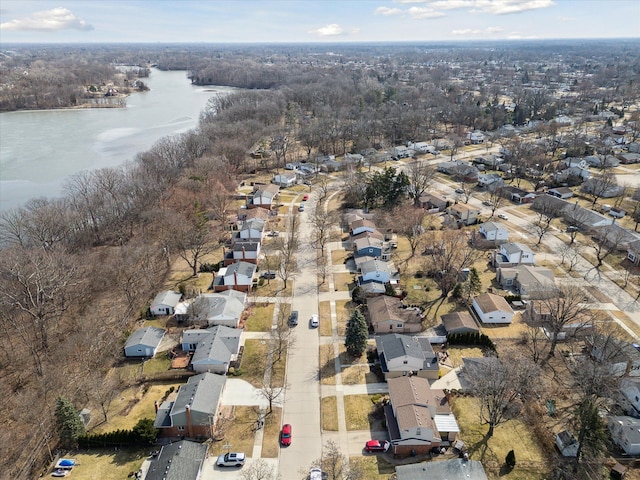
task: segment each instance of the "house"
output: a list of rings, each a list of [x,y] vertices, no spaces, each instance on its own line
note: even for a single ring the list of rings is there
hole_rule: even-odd
[[[600,198],[612,198],[617,197],[623,194],[625,187],[623,186],[614,184],[610,185],[602,184],[607,180],[604,180],[599,177],[594,177],[584,182],[581,186],[581,191],[585,193],[590,194],[594,191],[598,193]]]
[[[247,208],[254,208],[261,207],[270,210],[276,206],[276,202],[279,194],[279,187],[274,184],[269,185],[260,185],[254,186],[254,190],[251,194],[247,196]]]
[[[240,292],[249,292],[253,283],[253,276],[256,272],[256,266],[252,263],[240,261],[219,270],[217,275],[213,279],[212,287],[215,292],[221,292],[225,290],[237,290]]]
[[[406,158],[413,157],[413,150],[412,150],[405,146],[396,146],[392,148],[392,157],[399,158]]]
[[[430,210],[444,211],[448,207],[450,203],[444,196],[427,193],[425,193],[419,198],[420,206],[423,208]]]
[[[485,155],[476,157],[473,161],[473,163],[484,165],[495,169],[500,164],[504,163],[504,158],[497,155]]]
[[[424,316],[418,308],[412,307],[406,307],[399,298],[384,295],[367,298],[367,307],[369,320],[373,328],[375,333],[416,333],[422,331],[422,321]]]
[[[399,376],[416,375],[428,379],[435,380],[439,378],[439,366],[438,359],[427,337],[417,337],[394,333],[394,334],[375,335],[375,341],[381,368],[386,380]]]
[[[609,365],[609,370],[612,375],[631,377],[640,377],[640,346],[626,342],[610,335],[605,335],[598,334],[587,337],[587,341],[591,346],[591,355],[600,362]]]
[[[457,312],[441,315],[441,321],[447,335],[450,335],[464,333],[475,333],[479,332],[479,328],[472,316],[468,312]]]
[[[639,240],[640,240],[640,234],[625,228],[616,223],[598,227],[593,229],[595,232],[595,238],[600,242],[602,242],[608,245],[615,245],[618,251],[628,251],[628,246]]]
[[[450,206],[447,208],[447,212],[455,217],[458,224],[471,225],[476,223],[481,212],[479,208],[470,205],[458,203]]]
[[[529,325],[540,326],[543,332],[548,338],[552,339],[555,334],[549,325],[553,322],[553,315],[563,311],[563,300],[558,298],[550,297],[543,301],[539,299],[535,299],[528,302],[525,308],[524,319]],[[589,318],[584,318],[576,317],[573,321],[562,326],[561,331],[557,332],[557,341],[564,341],[569,336],[571,337],[584,336],[592,333],[593,325]]]
[[[501,245],[499,250],[494,254],[494,266],[498,267],[513,266],[520,264],[526,264],[531,265],[535,264],[535,254],[529,247],[523,244],[514,242],[509,242]]]
[[[277,185],[281,188],[286,188],[297,184],[297,176],[295,171],[289,170],[275,175],[274,176],[271,181],[273,184]]]
[[[187,351],[194,352],[190,364],[191,368],[198,373],[210,372],[208,373],[226,374],[231,363],[236,360],[240,347],[240,337],[243,329],[231,328],[223,325],[219,325],[206,329],[197,329],[185,330],[182,335],[182,350]]]
[[[578,443],[574,436],[566,430],[564,430],[556,435],[556,445],[561,454],[565,457],[576,457],[578,449]]]
[[[568,187],[557,187],[548,190],[547,193],[554,196],[558,198],[565,199],[573,197],[574,195],[573,191]]]
[[[238,209],[237,214],[238,223],[241,224],[247,221],[254,219],[259,219],[265,221],[269,218],[269,210],[262,208],[248,208],[244,205]]]
[[[537,197],[541,195],[539,192],[530,192],[520,188],[513,186],[506,185],[501,187],[501,195],[506,198],[516,203],[521,204],[525,204],[532,203]]]
[[[475,130],[477,131],[468,132],[466,136],[467,140],[469,140],[471,144],[480,144],[484,142],[485,138],[484,134],[482,132]]]
[[[499,187],[503,185],[504,181],[501,175],[496,173],[492,173],[484,174],[478,174],[478,186],[481,187],[486,188],[492,191]]]
[[[619,166],[619,160],[615,157],[611,155],[602,156],[596,155],[585,156],[584,161],[590,166],[599,168],[614,167]]]
[[[253,219],[248,219],[243,223],[238,232],[238,238],[244,240],[254,240],[259,242],[262,238],[263,233],[265,228],[265,220],[258,218],[251,218]],[[262,209],[253,209],[253,211],[264,210]]]
[[[640,379],[636,378],[623,378],[620,383],[620,392],[622,399],[621,399],[627,413],[636,418],[640,418]]]
[[[635,153],[625,152],[627,153],[622,153],[618,155],[618,158],[622,164],[632,164],[639,163],[640,161],[640,155],[639,153]]]
[[[489,293],[484,293],[474,298],[472,305],[474,310],[482,323],[510,324],[515,314],[515,313],[504,298],[501,296]]]
[[[479,229],[479,233],[483,235],[486,240],[498,242],[503,241],[507,241],[509,236],[509,232],[506,227],[502,224],[498,222],[485,222],[480,225]]]
[[[385,261],[389,260],[391,257],[391,248],[388,242],[385,242],[379,238],[374,237],[367,233],[364,234],[364,236],[354,241],[354,255],[359,256],[366,256]]]
[[[531,265],[520,264],[512,267],[498,267],[496,270],[496,280],[502,289],[512,290],[519,294],[524,298],[530,298],[534,299],[547,298],[550,296],[556,296],[558,292],[553,271],[545,267],[538,267]]]
[[[564,207],[560,210],[562,216],[568,224],[578,226],[582,228],[591,229],[613,224],[614,220],[603,215],[586,208],[578,206],[577,204],[572,204],[563,200],[557,200],[565,203]]]
[[[163,445],[160,449],[159,454],[155,457],[150,459],[144,480],[198,480],[202,478],[202,473],[203,465],[207,455],[207,445],[204,443],[195,442],[187,440],[180,440],[180,441]]]
[[[439,163],[437,167],[438,172],[440,172],[455,176],[467,182],[477,182],[479,172],[478,168],[468,163],[458,160],[455,161]]]
[[[178,292],[167,290],[157,294],[153,301],[151,302],[150,309],[151,314],[155,316],[166,315],[171,315],[175,313],[175,308],[182,298],[182,294]]]
[[[627,246],[627,258],[632,264],[637,266],[640,265],[640,240],[636,240],[631,242]]]
[[[624,451],[625,455],[640,455],[640,419],[627,416],[610,416],[608,419],[608,427],[613,442]]]
[[[350,235],[355,236],[365,232],[374,233],[376,230],[376,226],[374,222],[370,220],[366,219],[357,219],[349,224]]]
[[[394,455],[401,456],[420,455],[428,453],[431,448],[439,446],[444,442],[454,441],[459,432],[459,427],[451,411],[447,396],[443,390],[431,389],[428,379],[415,376],[400,376],[388,379],[389,397],[389,404],[385,407],[384,411],[391,442],[391,450]]]
[[[393,263],[375,259],[364,261],[359,266],[360,274],[358,277],[358,284],[361,285],[366,283],[373,282],[384,284],[391,283],[397,283],[399,279],[399,274]]]
[[[428,142],[417,142],[409,145],[409,148],[417,152],[422,154],[427,153],[433,153],[435,150],[435,148],[427,143]]]
[[[260,254],[261,248],[261,244],[260,240],[247,240],[241,239],[234,242],[232,247],[224,253],[224,264],[228,266],[238,262],[257,264]]]
[[[207,438],[211,437],[211,430],[214,425],[223,390],[226,382],[225,376],[208,373],[203,373],[189,378],[188,382],[180,386],[174,400],[166,400],[160,405],[156,404],[156,414],[154,425],[159,431],[159,436],[166,437]]]
[[[365,239],[370,239],[379,241],[384,243],[385,237],[380,231],[376,230],[372,232],[368,231],[364,231],[356,235],[351,235],[349,239],[349,243],[351,248],[355,250],[356,249],[356,245],[360,240]]]
[[[433,461],[395,466],[396,480],[418,480],[435,479],[458,480],[489,480],[480,461],[457,458],[439,461]]]
[[[156,353],[159,346],[166,332],[164,329],[150,326],[138,329],[131,334],[127,340],[124,347],[124,352],[126,357],[153,357]]]
[[[235,290],[226,290],[216,293],[212,293],[200,294],[189,306],[188,315],[192,323],[199,324],[204,324],[208,326],[221,325],[234,328],[238,327],[244,308],[246,293]]]

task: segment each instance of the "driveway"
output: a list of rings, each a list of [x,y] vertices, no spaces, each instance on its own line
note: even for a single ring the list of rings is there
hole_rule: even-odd
[[[257,405],[263,407],[268,407],[268,401],[262,394],[260,390],[254,387],[249,383],[247,381],[235,378],[228,378],[224,388],[221,400],[221,405],[231,405],[252,406]]]

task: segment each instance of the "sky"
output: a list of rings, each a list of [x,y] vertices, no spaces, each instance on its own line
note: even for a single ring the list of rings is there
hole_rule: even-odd
[[[640,34],[640,1],[635,0],[210,0],[1,0],[0,5],[0,46],[5,43],[257,43],[286,43],[405,42],[588,38],[638,38]]]

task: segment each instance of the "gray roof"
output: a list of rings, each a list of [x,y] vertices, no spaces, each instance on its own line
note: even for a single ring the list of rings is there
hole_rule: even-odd
[[[175,307],[182,297],[181,293],[168,290],[168,291],[159,292],[151,303],[151,307],[158,305],[166,305],[170,306]]]
[[[484,222],[482,225],[483,230],[488,232],[489,231],[502,230],[506,230],[506,228],[503,223],[495,222]]]
[[[397,465],[395,468],[397,476],[397,480],[423,480],[431,478],[435,479],[458,480],[488,480],[483,467],[479,461],[471,460],[457,459],[438,461],[433,461],[415,464],[403,465]]]
[[[225,277],[232,276],[234,272],[248,277],[252,277],[256,270],[256,265],[248,262],[240,261],[228,266],[226,270]]]
[[[265,221],[259,218],[253,218],[249,220],[248,220],[242,225],[241,230],[245,230],[252,229],[263,231],[265,225]]]
[[[609,426],[617,424],[622,434],[629,444],[640,444],[640,420],[629,416],[609,416]]]
[[[257,251],[259,248],[260,242],[247,240],[239,240],[234,243],[233,248],[234,252],[248,251],[246,252],[253,251]]]
[[[364,275],[368,273],[379,271],[380,272],[387,272],[391,274],[391,271],[389,267],[389,263],[378,259],[374,259],[362,263],[360,266],[361,274]]]
[[[531,249],[527,246],[520,243],[510,242],[502,245],[501,248],[502,249],[509,254],[513,254],[515,253],[522,252],[533,253]]]
[[[207,329],[209,334],[200,340],[191,361],[193,363],[209,362],[218,363],[228,363],[233,355],[237,354],[239,348],[242,329],[233,328],[221,325]]]
[[[386,360],[406,356],[414,357],[420,359],[424,359],[424,354],[420,345],[415,337],[399,334],[387,334],[383,335],[375,336],[376,346],[379,353],[384,353]]]
[[[133,346],[140,345],[148,346],[153,348],[157,348],[165,334],[166,330],[156,327],[149,326],[137,330],[130,335],[125,344],[125,349]]]
[[[151,461],[146,475],[144,480],[197,480],[204,461],[206,457],[207,445],[185,440],[162,446],[159,456]]]
[[[231,290],[217,293],[203,294],[197,297],[191,306],[190,313],[194,316],[196,320],[212,319],[222,317],[235,318],[240,319],[244,309],[245,293]]]

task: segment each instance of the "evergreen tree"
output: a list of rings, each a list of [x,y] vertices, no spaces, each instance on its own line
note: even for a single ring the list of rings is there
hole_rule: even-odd
[[[359,357],[366,350],[368,335],[368,327],[365,319],[359,308],[352,313],[346,327],[345,340],[345,346],[348,353],[354,357]]]
[[[61,396],[57,398],[55,414],[58,431],[63,447],[70,448],[76,446],[78,437],[85,434],[85,430],[84,425],[80,417],[78,412],[70,401]]]
[[[462,290],[463,288],[461,283],[456,283],[452,291],[452,298],[457,299],[463,298],[462,297]]]
[[[154,427],[154,419],[144,418],[139,420],[132,430],[133,434],[138,438],[141,443],[153,444],[156,440],[157,435],[157,431]]]
[[[466,284],[466,293],[467,301],[470,301],[471,297],[476,295],[480,293],[482,289],[482,284],[477,270],[474,266],[470,270],[468,278]]]

